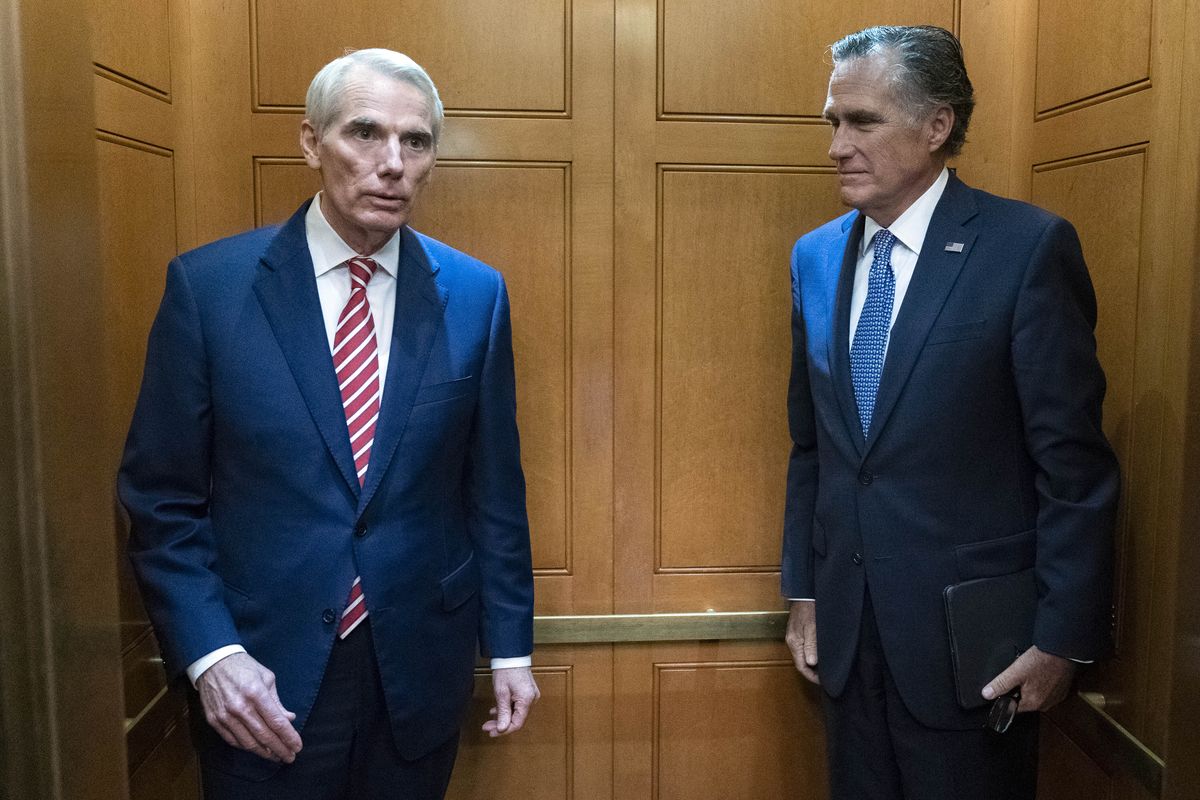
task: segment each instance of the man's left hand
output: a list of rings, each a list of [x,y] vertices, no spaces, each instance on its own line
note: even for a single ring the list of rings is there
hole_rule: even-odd
[[[532,706],[541,696],[530,667],[516,667],[493,670],[493,685],[495,696],[495,705],[489,712],[494,717],[483,724],[482,729],[494,738],[514,733],[523,727]]]
[[[1069,692],[1077,667],[1076,663],[1068,659],[1047,653],[1033,646],[1023,653],[1006,669],[992,680],[982,691],[983,698],[990,700],[1007,693],[1019,685],[1021,696],[1017,712],[1040,711],[1047,710],[1063,700]]]

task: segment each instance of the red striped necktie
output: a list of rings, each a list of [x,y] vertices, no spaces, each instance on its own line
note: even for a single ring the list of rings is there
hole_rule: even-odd
[[[358,481],[362,485],[366,476],[381,399],[376,335],[366,289],[378,265],[373,259],[356,257],[346,262],[349,268],[351,287],[349,299],[339,317],[334,340],[333,357],[344,409]],[[338,637],[344,638],[367,617],[360,577],[355,578],[338,629]]]

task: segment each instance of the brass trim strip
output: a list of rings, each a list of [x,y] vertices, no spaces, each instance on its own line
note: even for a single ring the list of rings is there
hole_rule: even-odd
[[[534,621],[534,641],[539,644],[586,644],[661,641],[727,640],[782,640],[787,620],[787,611],[750,611],[746,612],[714,612],[561,616],[535,616]]]

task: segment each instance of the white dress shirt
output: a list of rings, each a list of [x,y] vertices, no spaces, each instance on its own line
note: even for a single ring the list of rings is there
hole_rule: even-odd
[[[338,319],[352,291],[347,260],[361,255],[344,242],[324,217],[320,205],[321,195],[318,191],[305,216],[306,239],[311,259],[329,347],[333,351]],[[385,385],[393,328],[400,249],[400,234],[399,229],[381,248],[369,255],[379,266],[367,286],[367,296],[376,332],[381,404]],[[186,671],[193,686],[203,672],[222,659],[235,653],[246,652],[242,645],[236,644],[219,648],[193,662]],[[491,669],[532,666],[531,656],[491,659]]]

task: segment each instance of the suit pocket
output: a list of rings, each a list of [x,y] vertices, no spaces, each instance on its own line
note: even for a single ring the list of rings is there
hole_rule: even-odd
[[[956,566],[959,578],[963,581],[978,578],[992,577],[1010,574],[1033,567],[1036,559],[1036,529],[1009,536],[960,545],[955,547]]]
[[[827,547],[826,536],[824,527],[819,521],[814,518],[812,528],[812,547],[815,553],[823,557],[826,555]]]
[[[419,405],[449,400],[474,393],[478,385],[478,379],[474,376],[468,376],[463,378],[421,387],[415,398],[414,405]]]
[[[442,591],[443,611],[451,611],[465,603],[478,590],[479,582],[478,570],[473,552],[465,561],[440,581]]]
[[[987,320],[983,319],[969,322],[935,325],[931,330],[926,345],[941,344],[977,338],[983,335]]]

